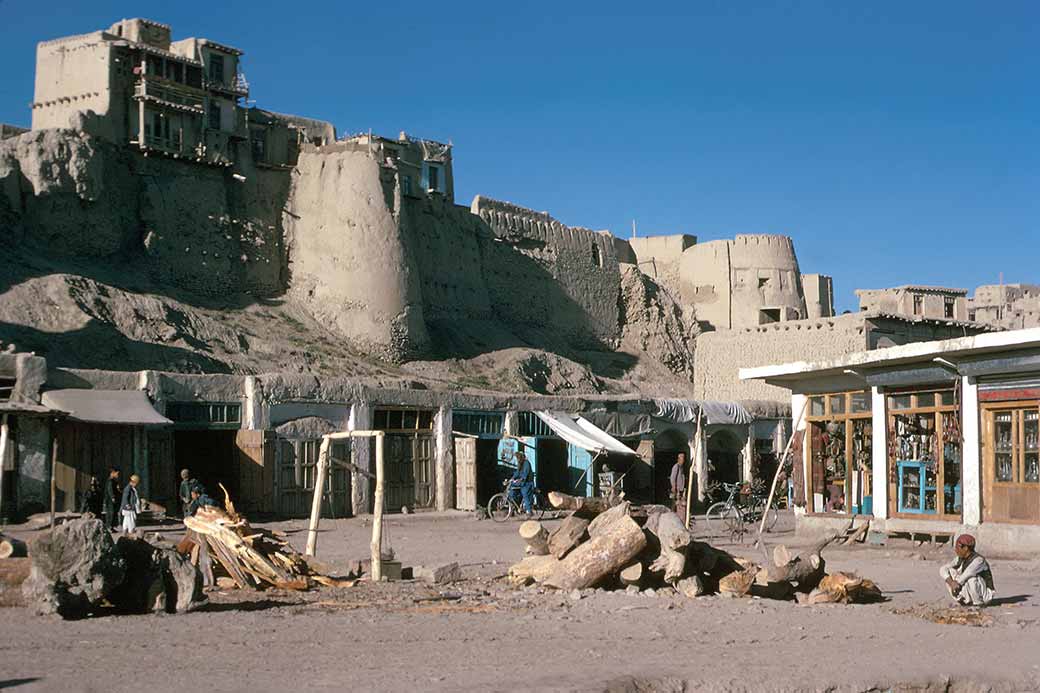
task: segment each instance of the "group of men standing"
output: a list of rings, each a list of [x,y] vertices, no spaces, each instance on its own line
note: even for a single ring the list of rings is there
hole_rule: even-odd
[[[139,490],[140,476],[132,473],[125,488],[120,481],[121,472],[116,468],[110,466],[107,478],[102,484],[96,476],[92,477],[89,488],[81,500],[80,513],[89,512],[102,519],[107,527],[114,531],[129,533],[136,530],[137,517],[143,509]],[[179,491],[179,498],[183,517],[192,516],[203,506],[216,506],[216,502],[206,493],[202,485],[192,477],[188,469],[182,469],[180,475],[182,480]]]

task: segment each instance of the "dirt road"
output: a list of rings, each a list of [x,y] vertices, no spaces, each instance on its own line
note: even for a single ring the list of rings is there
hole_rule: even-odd
[[[894,611],[943,600],[937,569],[947,550],[909,544],[827,550],[830,568],[855,571],[877,580],[892,601],[879,605],[806,607],[757,599],[700,598],[692,601],[673,594],[642,595],[587,591],[582,596],[509,588],[499,576],[522,554],[515,523],[499,524],[453,515],[393,516],[387,528],[392,546],[406,565],[459,561],[466,579],[448,586],[396,583],[305,593],[212,593],[210,605],[189,615],[104,617],[72,622],[34,617],[25,608],[0,608],[0,687],[21,691],[405,691],[636,691],[883,690],[905,684],[932,684],[938,690],[1040,690],[1040,563],[1036,560],[993,559],[998,590],[1005,603],[986,611],[995,621],[990,627],[942,625]],[[366,554],[370,528],[365,518],[322,523],[318,556],[339,568]],[[302,522],[277,523],[301,549],[305,540]],[[751,547],[722,546],[755,559]],[[794,544],[793,537],[783,532],[777,539]]]

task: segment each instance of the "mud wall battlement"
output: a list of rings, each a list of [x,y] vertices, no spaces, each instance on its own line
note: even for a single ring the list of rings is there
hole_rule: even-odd
[[[536,261],[562,289],[567,298],[583,315],[586,326],[594,339],[611,346],[615,346],[620,335],[618,303],[621,280],[620,268],[613,241],[605,235],[584,228],[565,226],[546,212],[538,212],[511,203],[491,199],[477,195],[472,202],[471,211],[485,222],[496,236],[521,254]],[[513,300],[524,300],[521,294]]]

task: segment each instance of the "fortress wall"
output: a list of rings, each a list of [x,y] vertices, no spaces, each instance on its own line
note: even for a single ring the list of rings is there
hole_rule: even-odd
[[[679,264],[679,288],[681,303],[694,306],[697,321],[711,324],[718,329],[728,329],[731,324],[731,243],[725,239],[696,244],[684,251]]]
[[[628,240],[641,271],[651,277],[660,285],[665,287],[676,297],[680,296],[680,263],[684,252],[695,245],[697,241],[695,236],[684,234],[666,236],[636,237]]]
[[[413,259],[409,256],[397,217],[401,203],[392,184],[383,178],[379,164],[364,153],[345,151],[304,151],[295,169],[285,225],[290,257],[291,292],[317,319],[348,339],[358,349],[393,360],[401,360],[424,350],[428,343],[420,286]]]
[[[543,269],[547,279],[559,286],[567,300],[579,308],[584,319],[580,329],[572,330],[572,337],[579,338],[581,332],[588,332],[590,347],[594,341],[615,346],[620,335],[618,303],[621,275],[613,242],[602,234],[581,228],[565,226],[545,212],[537,212],[509,203],[476,196],[470,210],[484,221],[499,240],[534,262]],[[521,286],[513,286],[520,300],[524,300]],[[572,327],[556,321],[556,325],[564,329]],[[530,307],[521,307],[525,314]],[[555,317],[551,314],[546,317],[551,320]]]
[[[739,381],[738,369],[804,360],[810,357],[815,360],[838,356],[855,351],[861,351],[868,348],[865,321],[862,315],[851,314],[828,319],[791,321],[750,328],[704,333],[697,337],[695,355],[694,382],[694,397],[702,399],[730,400],[737,399],[758,399],[785,402],[790,400],[790,391],[758,381]]]

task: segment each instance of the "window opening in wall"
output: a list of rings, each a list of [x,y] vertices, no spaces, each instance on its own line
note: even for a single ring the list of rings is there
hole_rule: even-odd
[[[919,294],[913,294],[913,315],[923,315],[923,296]]]
[[[959,521],[962,507],[961,469],[962,447],[959,407],[955,390],[950,388],[939,391],[920,391],[889,396],[889,482],[894,513],[938,515],[941,519]]]
[[[591,247],[591,252],[592,262],[594,266],[599,267],[603,266],[600,250],[594,243]]]
[[[944,297],[944,314],[946,318],[954,318],[955,314],[955,299],[952,297]]]
[[[265,130],[258,128],[251,130],[250,137],[252,156],[255,162],[265,162]]]
[[[221,109],[220,104],[215,101],[211,101],[209,104],[208,115],[208,126],[210,129],[219,130],[221,129]]]
[[[428,191],[432,191],[443,192],[443,184],[439,166],[425,162],[423,163],[423,187]]]
[[[399,431],[430,431],[433,427],[433,412],[429,410],[420,410],[405,408],[382,408],[374,411],[374,430]]]
[[[973,322],[976,321],[976,311],[969,311],[968,316],[968,320]]]
[[[815,513],[849,513],[871,514],[873,510],[872,476],[872,411],[870,394],[867,390],[810,396],[808,420],[809,425],[811,477],[809,491],[812,501],[810,506]]]
[[[781,311],[778,307],[777,309],[761,309],[759,316],[759,324],[767,324],[781,322]]]
[[[202,84],[202,69],[196,66],[187,66],[185,72],[185,83],[189,86],[197,88],[201,88]]]
[[[0,377],[0,401],[9,401],[13,394],[16,384],[16,378]]]
[[[209,62],[209,81],[222,85],[224,82],[224,57],[220,55],[211,54]]]
[[[182,402],[169,402],[166,406],[166,416],[177,425],[197,425],[201,424],[206,426],[238,428],[241,422],[241,403],[204,403]]]
[[[769,282],[769,278],[765,277],[758,277],[758,288],[764,288],[768,286]]]
[[[402,193],[409,196],[413,195],[413,186],[412,177],[409,175],[403,175],[401,181]]]
[[[534,412],[528,411],[518,412],[518,426],[519,430],[518,435],[523,437],[534,436],[546,437],[555,435],[548,425],[538,417]]]
[[[474,435],[502,435],[504,415],[500,413],[488,412],[462,411],[453,411],[452,420],[452,431]]]

